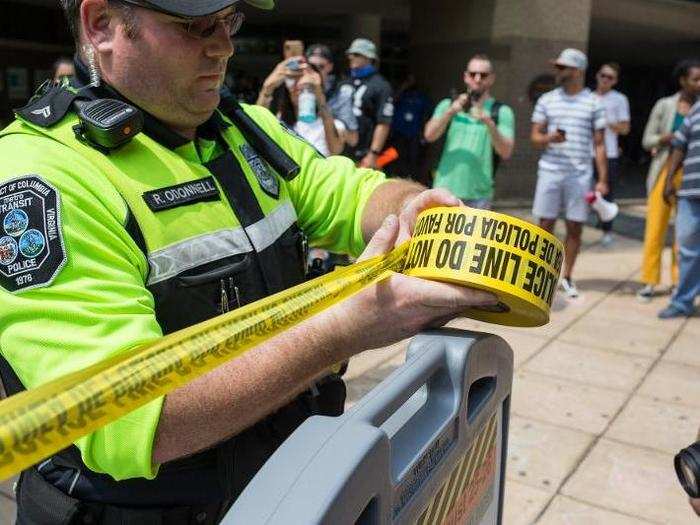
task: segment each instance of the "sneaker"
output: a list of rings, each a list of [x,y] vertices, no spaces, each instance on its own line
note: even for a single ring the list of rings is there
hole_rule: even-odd
[[[571,279],[563,278],[561,281],[560,285],[565,294],[567,298],[576,298],[580,295],[575,285]]]
[[[673,304],[671,304],[658,313],[658,319],[670,319],[684,317],[690,317],[692,314],[684,311],[679,308]]]
[[[608,232],[607,232],[602,235],[601,240],[600,242],[603,247],[610,247],[614,242],[614,238],[612,233]]]
[[[647,302],[651,301],[654,296],[654,285],[645,285],[644,287],[637,291],[636,296],[640,301]]]

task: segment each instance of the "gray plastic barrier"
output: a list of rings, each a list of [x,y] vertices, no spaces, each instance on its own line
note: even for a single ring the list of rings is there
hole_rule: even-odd
[[[393,524],[501,524],[510,398],[513,370],[513,354],[506,342],[498,336],[448,329],[422,333],[411,341],[405,365],[396,370],[340,418],[314,417],[306,421],[269,460],[249,485],[223,521],[225,525]]]

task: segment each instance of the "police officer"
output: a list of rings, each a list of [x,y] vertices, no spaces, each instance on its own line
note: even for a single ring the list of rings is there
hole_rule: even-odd
[[[386,181],[380,173],[356,169],[348,158],[321,158],[313,148],[281,126],[266,109],[221,102],[220,90],[226,65],[233,52],[231,37],[243,21],[235,0],[184,2],[177,0],[63,0],[63,5],[78,42],[77,73],[69,85],[44,87],[0,135],[0,341],[2,379],[10,394],[28,389],[297,284],[305,278],[305,237],[319,247],[369,256],[385,252],[408,237],[418,212],[434,205],[459,205],[453,196],[405,182]],[[471,305],[491,304],[495,298],[486,293],[398,275],[330,309],[193,382],[80,439],[75,445],[22,473],[17,490],[19,524],[118,523],[216,523],[270,455],[308,415],[342,413],[345,385],[329,369],[363,350],[384,345],[449,320]],[[143,117],[143,131],[121,145],[114,136],[89,133],[88,122],[110,124],[133,114]],[[256,7],[272,8],[273,0],[245,0]],[[126,125],[118,130],[128,137],[135,130]]]

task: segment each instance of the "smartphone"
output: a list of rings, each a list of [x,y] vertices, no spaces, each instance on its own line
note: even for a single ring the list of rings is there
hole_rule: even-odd
[[[560,128],[558,128],[557,127],[556,132],[561,135],[564,140],[566,140],[566,131]]]
[[[284,42],[283,49],[283,55],[285,59],[304,55],[304,43],[300,40],[288,40]]]
[[[295,71],[293,72],[299,71],[301,67],[301,62],[297,59],[292,59],[287,61],[286,66],[290,71]]]

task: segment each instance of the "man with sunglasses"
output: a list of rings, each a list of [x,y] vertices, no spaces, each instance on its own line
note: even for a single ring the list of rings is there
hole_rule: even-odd
[[[629,135],[630,129],[630,112],[629,101],[625,95],[614,89],[619,80],[620,70],[619,64],[610,62],[602,65],[596,76],[597,86],[594,93],[605,110],[607,125],[605,132],[605,142],[608,170],[608,180],[609,192],[605,199],[613,202],[615,186],[619,175],[620,166],[619,162],[620,148],[617,137]],[[601,243],[605,248],[613,243],[612,230],[612,221],[600,223],[600,227],[603,232]],[[598,178],[598,172],[596,168],[595,173],[596,181]]]
[[[147,1],[63,0],[63,6],[78,43],[77,75],[67,84],[45,86],[0,134],[0,377],[10,395],[87,367],[297,284],[306,278],[306,238],[317,247],[367,256],[380,255],[408,238],[418,212],[428,207],[460,204],[454,196],[401,181],[387,181],[381,173],[357,169],[348,158],[323,159],[311,146],[287,130],[264,107],[236,105],[220,95],[226,65],[234,50],[231,38],[242,22],[235,0],[151,0]],[[333,366],[366,349],[384,346],[429,326],[440,326],[470,306],[494,304],[496,298],[483,292],[396,275],[261,345],[237,359],[99,429],[21,475],[17,490],[19,524],[216,524],[274,450],[311,414],[337,415],[343,411],[345,389]],[[143,131],[118,148],[96,135],[85,135],[89,119],[106,122],[94,109],[107,112],[116,105],[125,109],[109,114],[108,124],[136,111],[143,116]],[[273,0],[246,0],[257,7],[273,8]],[[295,166],[277,162],[282,151]]]
[[[456,195],[468,206],[485,209],[491,209],[494,191],[494,175],[499,161],[509,159],[514,149],[514,115],[510,107],[494,99],[490,92],[496,78],[490,59],[484,55],[476,55],[469,60],[464,76],[464,81],[467,91],[453,100],[445,99],[437,106],[432,117],[425,126],[424,136],[428,142],[435,142],[447,132],[444,148],[436,171],[434,187],[448,189]]]

